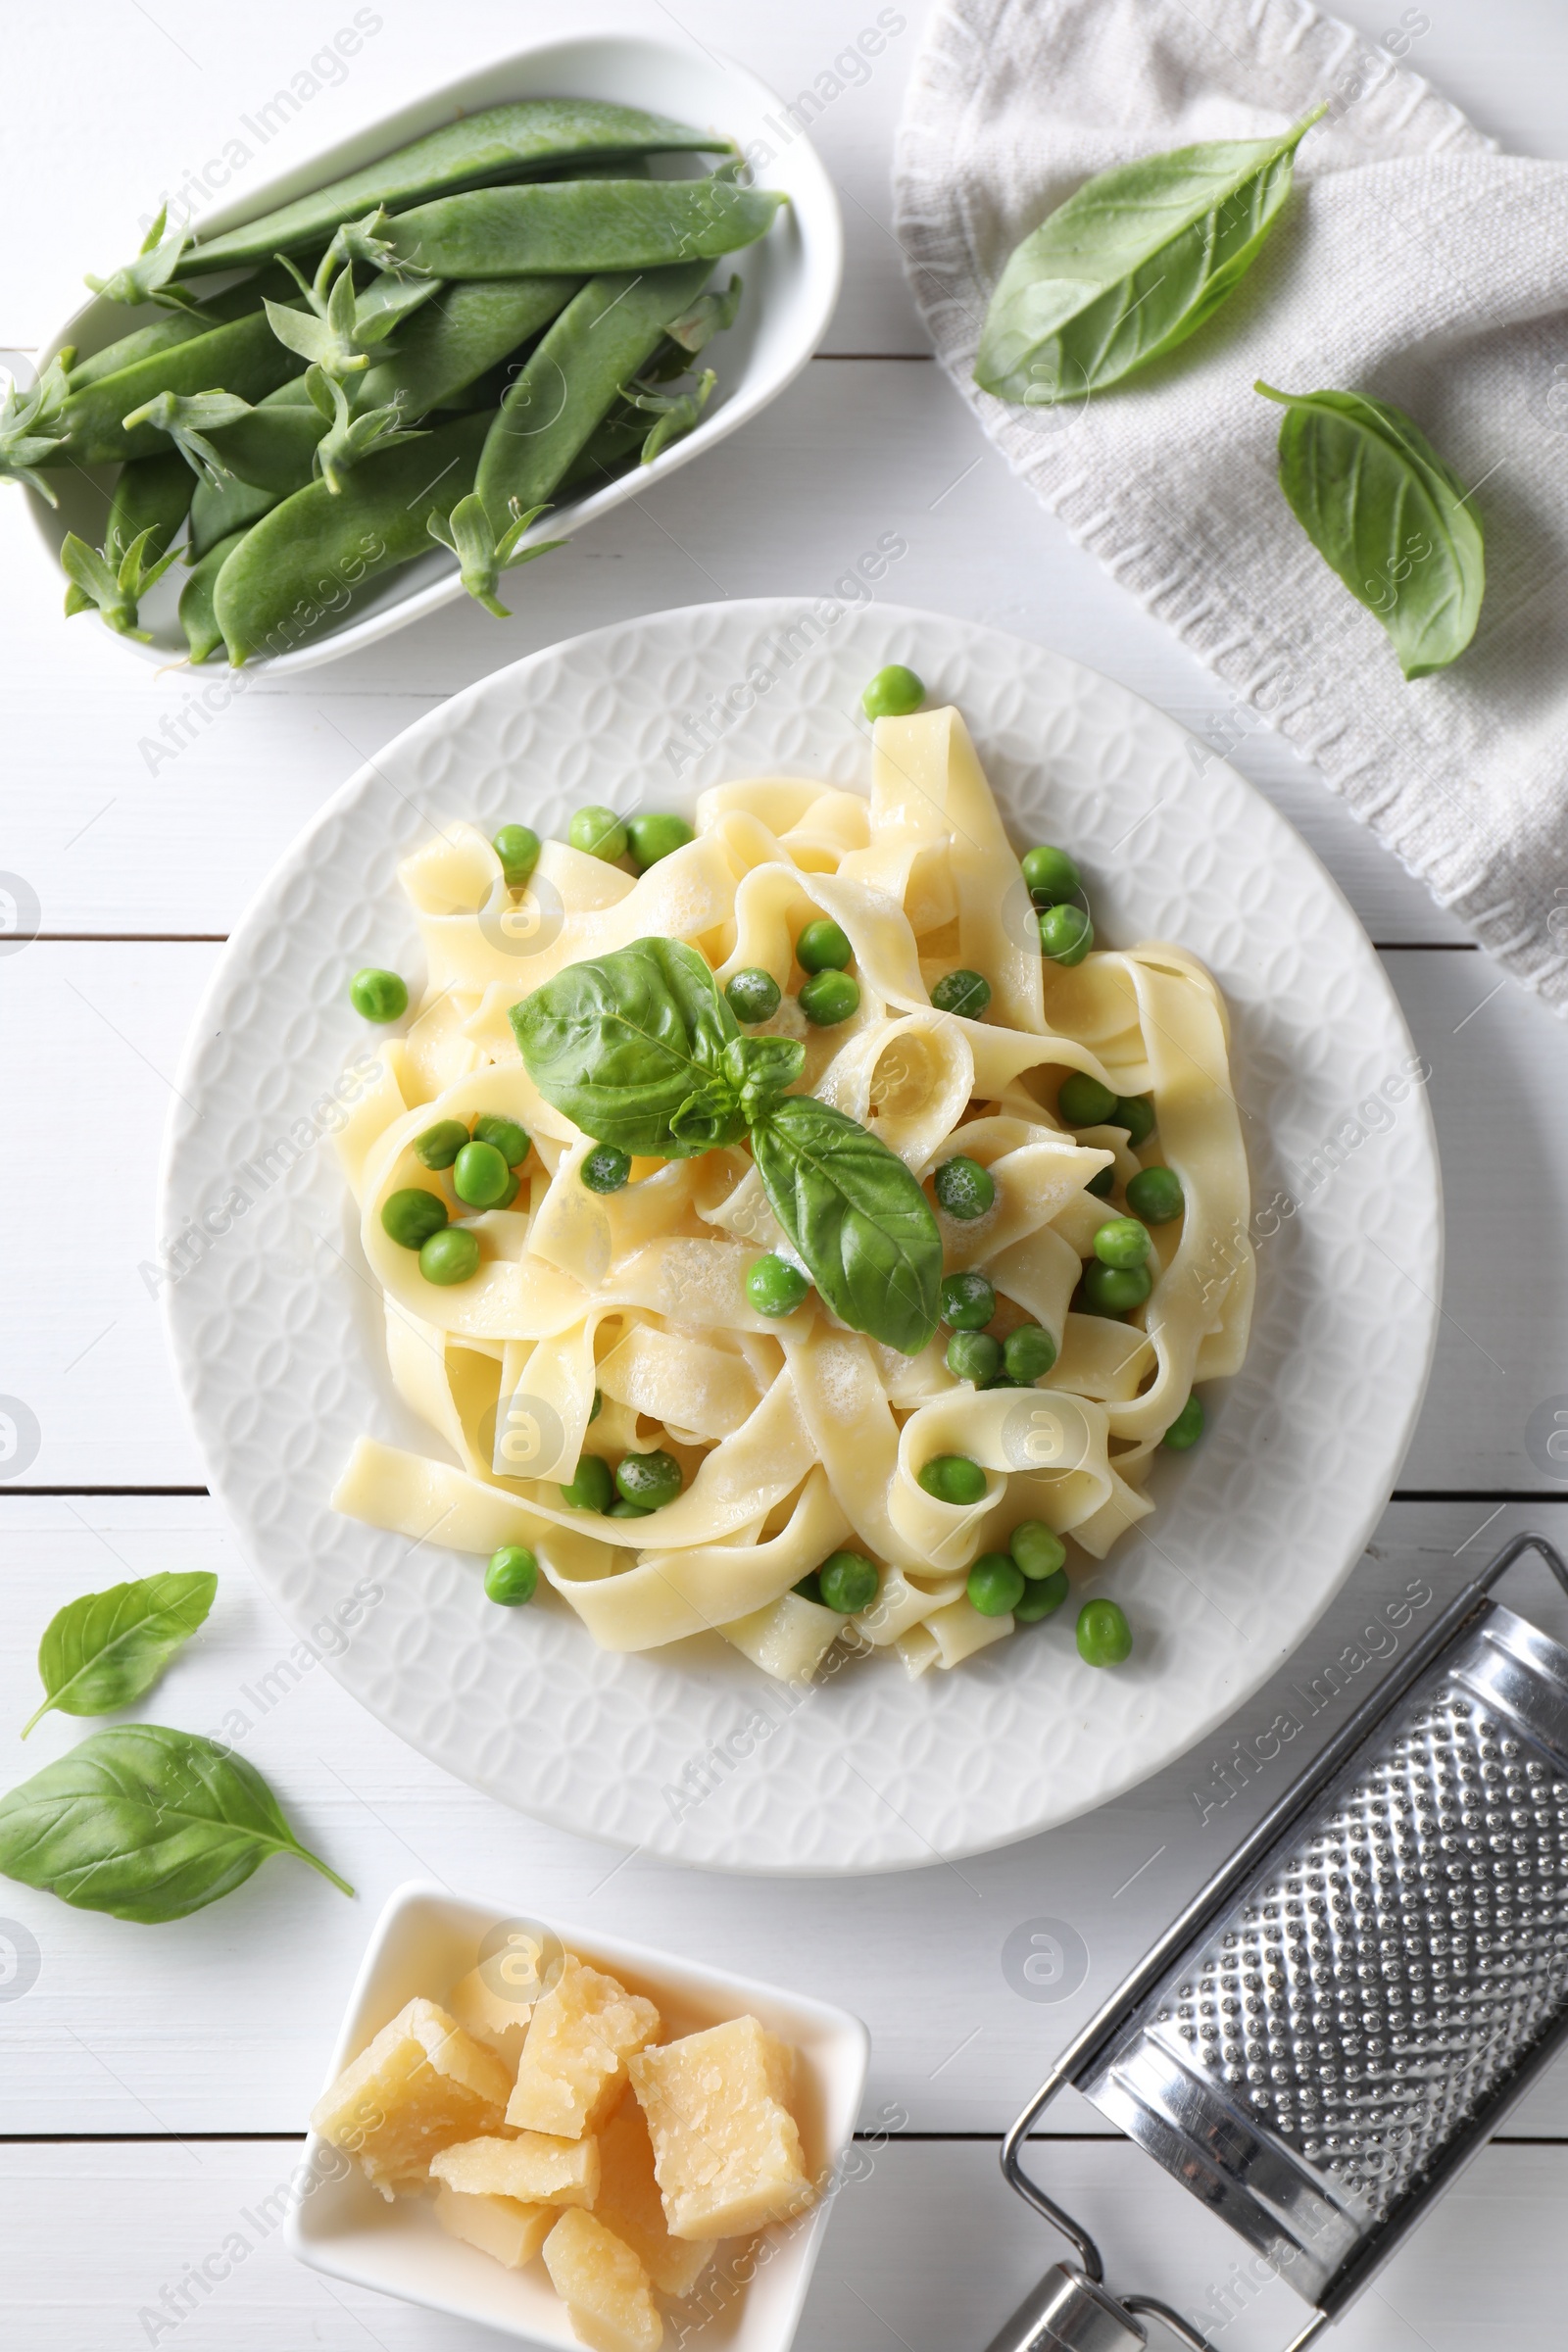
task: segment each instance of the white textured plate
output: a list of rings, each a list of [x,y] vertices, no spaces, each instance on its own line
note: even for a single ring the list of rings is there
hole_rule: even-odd
[[[226,948],[187,1050],[167,1145],[163,1233],[178,1250],[164,1293],[175,1359],[217,1490],[265,1584],[362,1702],[428,1755],[509,1803],[558,1824],[696,1864],[797,1874],[895,1868],[983,1850],[1062,1821],[1138,1783],[1204,1735],[1264,1682],[1311,1626],[1355,1562],[1400,1464],[1427,1378],[1442,1276],[1441,1195],[1432,1128],[1407,1031],[1364,932],[1306,848],[1256,793],[1170,720],[1116,684],[1036,646],[970,623],[891,608],[784,600],[701,606],[605,629],[518,662],[411,727],[343,789],[276,867]],[[485,1601],[474,1560],[336,1518],[325,1499],[357,1433],[439,1449],[395,1398],[385,1366],[380,1314],[329,1140],[339,1072],[369,1034],[347,1004],[347,977],[366,961],[417,973],[416,931],[395,880],[396,861],[445,819],[522,820],[556,834],[580,802],[675,807],[725,776],[794,771],[865,787],[870,746],[857,698],[869,673],[902,660],[964,712],[1017,839],[1064,842],[1084,863],[1102,940],[1183,942],[1214,969],[1234,1014],[1234,1075],[1253,1179],[1260,1286],[1250,1352],[1197,1452],[1160,1463],[1151,1487],[1159,1507],[1092,1581],[1123,1601],[1137,1637],[1132,1661],[1107,1673],[1076,1659],[1070,1608],[953,1670],[910,1683],[891,1657],[851,1664],[807,1696],[771,1684],[715,1637],[638,1656],[606,1655],[558,1602],[504,1612]],[[362,1578],[382,1593],[345,1634],[336,1615]]]

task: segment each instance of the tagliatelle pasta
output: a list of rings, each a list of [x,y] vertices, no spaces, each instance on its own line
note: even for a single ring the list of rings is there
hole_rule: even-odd
[[[361,1440],[332,1497],[336,1508],[376,1526],[478,1554],[520,1544],[602,1647],[636,1652],[715,1630],[770,1674],[808,1679],[850,1626],[866,1650],[896,1649],[911,1674],[953,1666],[1014,1629],[968,1598],[965,1571],[1022,1521],[1041,1521],[1096,1561],[1153,1507],[1144,1489],[1154,1450],[1200,1382],[1233,1375],[1246,1350],[1253,1283],[1248,1174],[1229,1073],[1227,1014],[1215,983],[1189,953],[1161,943],[1091,954],[1069,968],[1041,956],[1035,910],[961,716],[947,709],[876,723],[870,799],[804,778],[728,783],[701,796],[694,837],[640,874],[548,841],[526,885],[509,892],[495,849],[473,828],[452,825],[401,867],[424,943],[427,983],[407,1034],[389,1042],[339,1148],[361,1209],[364,1255],[384,1296],[392,1380],[447,1457]],[[530,1080],[508,1017],[513,1006],[568,966],[661,938],[694,947],[721,984],[741,970],[768,972],[784,994],[776,1014],[747,1034],[799,1038],[806,1061],[796,1085],[879,1137],[935,1199],[933,1173],[959,1154],[988,1171],[995,1200],[968,1220],[936,1209],[946,1274],[973,1268],[995,1288],[995,1336],[1031,1322],[1051,1336],[1056,1360],[1035,1386],[975,1386],[948,1370],[944,1332],[908,1356],[837,1320],[814,1288],[795,1312],[769,1318],[750,1303],[746,1275],[764,1251],[795,1260],[745,1140],[681,1159],[634,1161],[624,1189],[601,1194],[581,1179],[593,1144]],[[439,1288],[383,1227],[382,1208],[400,1189],[442,1189],[413,1148],[433,1123],[514,1120],[531,1140],[512,1203],[464,1218],[481,1252],[471,1279]],[[1148,1301],[1120,1319],[1084,1311],[1078,1290],[1101,1228],[1125,1213],[1086,1187],[1108,1168],[1122,1186],[1152,1164],[1179,1178],[1183,1213],[1153,1227]],[[610,1517],[564,1498],[585,1453],[612,1463],[654,1447],[679,1463],[683,1490],[645,1518]],[[825,916],[852,945],[858,1009],[834,1027],[811,1027],[800,1009],[796,941]],[[1057,1090],[1073,1072],[1153,1104],[1154,1129],[1135,1151],[1126,1124],[1071,1128],[1056,1112]],[[794,1588],[842,1546],[865,1555],[881,1573],[877,1597],[851,1620]],[[926,1490],[921,1469],[954,1454],[985,1472],[981,1498],[955,1504]],[[958,970],[982,973],[992,993],[980,1019],[934,1008],[931,992]]]

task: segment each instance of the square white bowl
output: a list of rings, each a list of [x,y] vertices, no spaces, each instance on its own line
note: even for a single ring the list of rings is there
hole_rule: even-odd
[[[746,283],[739,317],[706,354],[719,380],[699,424],[652,462],[541,517],[523,544],[568,535],[695,460],[775,399],[810,358],[833,313],[842,276],[843,227],[833,186],[808,141],[775,94],[746,70],[686,40],[593,33],[530,47],[455,80],[201,219],[202,235],[213,237],[363,167],[461,116],[518,98],[577,96],[639,107],[770,151],[756,179],[790,199],[760,242],[714,266],[720,283],[736,269]],[[341,626],[289,653],[248,663],[248,671],[283,674],[316,666],[366,646],[464,595],[454,558],[433,546],[430,554],[371,584]],[[58,510],[29,488],[26,503],[52,567],[68,530],[101,545],[113,468],[60,469],[51,479],[61,498]],[[69,318],[47,345],[41,366],[69,344],[84,358],[162,314],[150,306],[131,308],[95,298]],[[118,643],[160,667],[187,651],[174,609],[184,574],[177,564],[149,596],[141,618],[151,642],[119,636]],[[540,576],[530,568],[516,576],[516,596],[537,592]]]
[[[478,1963],[482,1939],[507,1924],[538,1930],[658,2003],[667,2038],[750,2013],[800,2052],[798,2119],[808,2172],[826,2190],[807,2215],[760,2232],[746,2278],[737,2277],[747,2240],[724,2240],[690,2301],[693,2312],[714,2305],[697,2337],[731,2352],[786,2352],[796,2328],[859,2107],[871,2046],[866,2027],[848,2011],[555,1919],[541,1922],[517,1905],[456,1896],[434,1883],[409,1882],[394,1891],[376,1924],[333,2051],[327,2084],[413,1997],[442,1999],[452,1984]],[[581,2352],[540,2264],[513,2272],[441,2230],[428,2197],[382,2198],[353,2162],[312,2132],[283,2235],[299,2261],[336,2278],[473,2322],[556,2352]]]

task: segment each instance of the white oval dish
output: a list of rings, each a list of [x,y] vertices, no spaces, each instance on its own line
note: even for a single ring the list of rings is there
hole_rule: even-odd
[[[460,1776],[542,1819],[697,1865],[797,1874],[897,1868],[990,1848],[1064,1821],[1138,1783],[1209,1732],[1273,1674],[1348,1575],[1388,1496],[1426,1387],[1442,1280],[1442,1192],[1427,1102],[1398,1005],[1358,921],[1299,838],[1243,779],[1123,687],[1051,652],[971,622],[818,598],[703,606],[618,624],[532,656],[475,685],[405,732],[344,787],[275,867],[229,942],[192,1030],[166,1143],[162,1233],[179,1246],[164,1288],[172,1347],[216,1489],[265,1585],[303,1634],[330,1618],[362,1578],[381,1595],[329,1669],[382,1720]],[[1122,1600],[1138,1638],[1128,1665],[1097,1673],[1076,1659],[1069,1608],[953,1670],[910,1683],[890,1656],[850,1665],[807,1695],[771,1683],[715,1637],[637,1656],[608,1655],[559,1603],[500,1611],[483,1598],[477,1561],[337,1518],[325,1499],[358,1434],[440,1450],[396,1399],[385,1365],[380,1298],[362,1263],[356,1217],[326,1136],[344,1114],[332,1089],[368,1031],[347,1004],[348,975],[365,962],[417,971],[416,929],[394,877],[397,861],[447,818],[563,833],[573,805],[690,807],[696,792],[728,776],[799,772],[865,788],[870,752],[858,690],[893,659],[963,710],[1015,839],[1063,842],[1084,864],[1102,940],[1175,940],[1209,963],[1232,1007],[1234,1078],[1252,1173],[1260,1284],[1250,1352],[1199,1447],[1153,1474],[1154,1511],[1086,1587]]]
[[[843,236],[837,198],[823,166],[775,94],[746,70],[688,41],[603,33],[533,46],[450,83],[201,219],[202,234],[214,237],[338,177],[466,113],[518,98],[573,95],[639,107],[773,151],[760,181],[790,198],[765,239],[716,268],[723,280],[734,267],[746,282],[740,315],[709,352],[719,382],[697,426],[652,462],[541,518],[522,544],[568,535],[690,463],[767,406],[809,360],[831,317],[842,281]],[[290,652],[246,665],[279,675],[319,665],[369,644],[464,595],[453,558],[433,546],[430,554],[372,588],[347,624]],[[57,578],[61,544],[70,529],[100,544],[112,468],[61,470],[51,478],[61,497],[58,510],[29,488],[24,491],[34,524]],[[68,319],[46,346],[41,366],[70,344],[84,358],[160,314],[150,306],[131,310],[96,297]],[[187,653],[174,606],[184,574],[177,564],[149,598],[142,617],[151,641],[122,636],[118,642],[160,667]],[[536,592],[542,573],[519,573],[516,593]]]

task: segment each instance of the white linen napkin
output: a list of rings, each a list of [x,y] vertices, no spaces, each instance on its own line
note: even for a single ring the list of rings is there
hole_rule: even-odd
[[[1007,460],[1072,532],[1243,701],[1286,734],[1351,808],[1517,978],[1568,1014],[1568,165],[1504,156],[1412,72],[1297,0],[939,0],[917,62],[896,152],[897,231],[937,354]],[[1076,407],[1028,411],[980,392],[971,374],[986,302],[1013,246],[1090,174],[1142,155],[1210,139],[1268,136],[1322,101],[1331,109],[1297,153],[1297,189],[1249,274],[1214,318],[1167,360]],[[1448,671],[1406,684],[1384,629],[1328,569],[1286,506],[1276,475],[1280,409],[1252,392],[1256,377],[1288,390],[1359,389],[1404,408],[1470,487],[1485,529],[1488,585],[1476,638]],[[1417,45],[1424,16],[1390,3],[1391,40]]]

